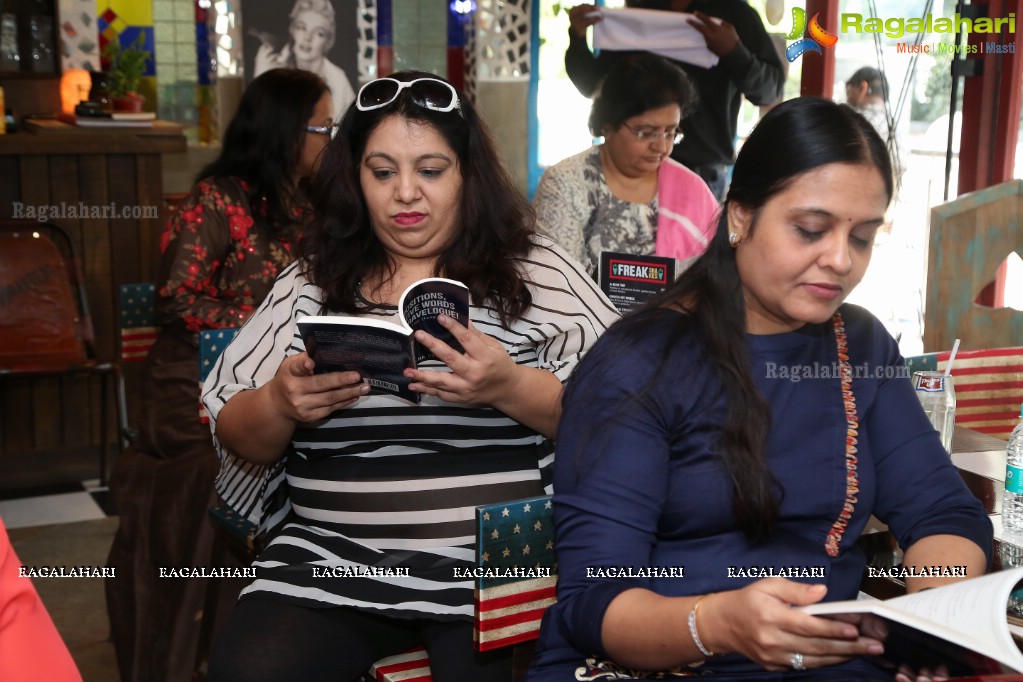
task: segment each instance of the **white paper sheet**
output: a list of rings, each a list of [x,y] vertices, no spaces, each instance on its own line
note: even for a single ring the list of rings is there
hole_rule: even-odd
[[[630,9],[605,9],[600,10],[604,18],[593,25],[594,48],[620,51],[649,51],[679,61],[706,68],[714,67],[720,59],[708,49],[703,35],[690,24],[690,20],[699,21],[693,14],[669,11]]]

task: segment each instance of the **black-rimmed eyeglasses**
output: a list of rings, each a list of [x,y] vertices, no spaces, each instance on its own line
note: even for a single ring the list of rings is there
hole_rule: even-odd
[[[624,122],[622,124],[635,138],[641,142],[648,143],[654,141],[670,141],[672,145],[676,145],[680,143],[684,136],[683,132],[679,127],[672,131],[667,131],[650,128],[643,128],[636,130]]]
[[[453,86],[445,81],[432,78],[420,78],[409,81],[401,81],[386,76],[367,83],[360,89],[356,99],[356,105],[359,111],[369,111],[386,106],[394,102],[403,89],[408,89],[414,103],[423,108],[439,112],[461,111],[457,93]]]
[[[327,135],[332,141],[336,136],[340,126],[335,124],[336,125],[322,126],[316,126],[308,125],[304,127],[306,131],[311,133]]]

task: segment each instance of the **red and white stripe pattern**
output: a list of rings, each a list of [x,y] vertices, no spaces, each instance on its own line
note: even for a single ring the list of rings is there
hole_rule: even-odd
[[[156,339],[157,329],[155,324],[154,295],[155,286],[151,283],[120,284],[120,322],[121,362],[127,362],[144,360]]]
[[[157,331],[156,327],[140,327],[121,330],[121,361],[124,362],[144,360],[155,341]]]
[[[959,350],[951,368],[956,398],[956,424],[1007,440],[1018,421],[1023,397],[1023,346],[980,350]],[[946,369],[950,351],[937,353],[937,369],[942,372]]]
[[[198,387],[198,397],[199,395],[198,406],[199,422],[202,424],[208,425],[210,420],[209,418],[209,414],[202,401],[203,387],[204,386],[203,382],[199,382]]]
[[[544,610],[556,601],[556,559],[553,541],[553,510],[550,495],[476,507],[477,537],[477,568],[482,574],[476,579],[475,598],[474,639],[477,650],[486,651],[536,639]]]
[[[477,650],[486,651],[536,639],[539,633],[540,623],[545,609],[556,602],[556,576],[524,580],[477,590],[475,635]]]
[[[371,666],[367,678],[373,682],[433,682],[426,651],[422,646],[409,651],[382,659]]]

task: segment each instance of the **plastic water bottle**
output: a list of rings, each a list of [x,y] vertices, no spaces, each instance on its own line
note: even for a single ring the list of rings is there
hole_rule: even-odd
[[[1005,486],[1002,505],[1002,519],[1003,527],[1007,530],[1017,532],[1023,532],[1023,407],[1021,405],[1020,420],[1012,432],[1007,447]]]

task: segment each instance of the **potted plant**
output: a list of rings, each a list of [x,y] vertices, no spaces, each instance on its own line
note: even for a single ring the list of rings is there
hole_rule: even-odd
[[[127,47],[122,48],[118,40],[109,41],[103,51],[103,56],[109,63],[109,87],[115,111],[141,112],[144,99],[138,92],[138,87],[145,70],[147,61],[150,57],[149,51],[144,48],[144,37],[140,34],[135,42]]]

